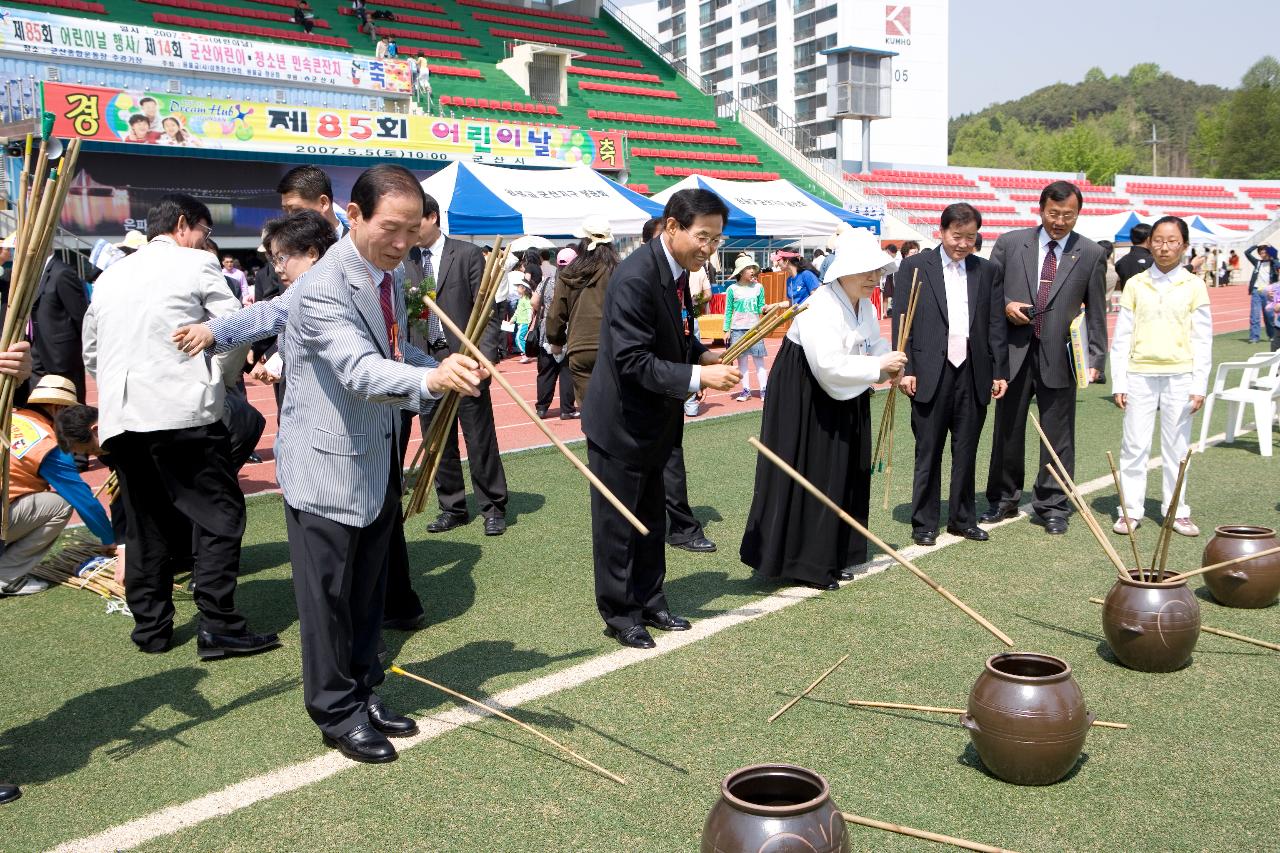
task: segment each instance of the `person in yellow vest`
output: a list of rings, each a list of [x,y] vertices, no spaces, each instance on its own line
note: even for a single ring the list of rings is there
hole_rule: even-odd
[[[1183,219],[1167,216],[1153,223],[1150,240],[1154,266],[1130,278],[1123,289],[1110,354],[1113,399],[1124,412],[1120,473],[1127,508],[1118,508],[1114,532],[1125,536],[1143,520],[1147,480],[1147,464],[1157,412],[1160,418],[1163,483],[1162,515],[1168,513],[1180,465],[1190,443],[1192,417],[1204,404],[1212,361],[1212,320],[1210,302],[1204,281],[1181,264],[1189,239],[1189,228]],[[1187,500],[1187,483],[1184,479],[1172,527],[1180,536],[1199,536]]]
[[[106,545],[114,544],[112,527],[105,511],[79,473],[74,458],[59,447],[55,423],[58,412],[70,406],[77,406],[76,387],[70,379],[54,375],[45,375],[30,393],[26,405],[15,409],[12,416],[9,499],[10,521],[0,562],[0,595],[28,595],[47,589],[48,583],[28,574],[49,550],[70,519],[73,510],[79,513],[88,528]]]

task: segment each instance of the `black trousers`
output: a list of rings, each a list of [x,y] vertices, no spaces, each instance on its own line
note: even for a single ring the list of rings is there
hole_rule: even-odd
[[[672,545],[683,544],[705,536],[701,525],[693,515],[688,498],[686,470],[682,446],[676,444],[663,470],[664,499],[667,518],[669,524],[667,542]]]
[[[1048,388],[1043,383],[1039,363],[1038,344],[1034,341],[1017,375],[1010,380],[1008,391],[996,404],[994,437],[986,491],[987,502],[993,506],[1003,503],[1018,504],[1021,499],[1025,478],[1025,446],[1031,398],[1035,396],[1042,428],[1070,474],[1074,478],[1075,414],[1077,390],[1073,384],[1063,388]],[[1052,460],[1033,430],[1033,439],[1040,447],[1039,464],[1034,481],[1033,512],[1041,518],[1065,517],[1071,513],[1068,499],[1045,469]]]
[[[445,446],[436,480],[437,494],[441,512],[469,517],[457,435],[459,420],[467,449],[471,478],[482,515],[486,517],[504,516],[508,497],[505,475],[498,448],[489,383],[485,382],[478,397],[464,396],[460,403],[457,417]],[[423,418],[424,434],[428,422]]]
[[[636,466],[612,456],[588,439],[588,467],[651,532],[644,537],[595,489],[591,490],[592,533],[596,602],[600,613],[607,626],[619,631],[642,624],[645,613],[668,609],[663,587],[665,576],[665,551],[661,532],[664,519],[663,468],[658,466]]]
[[[396,512],[394,521],[395,527],[391,536],[389,566],[386,588],[384,619],[415,619],[424,612],[421,601],[412,586],[409,573],[410,568],[402,512]],[[415,414],[406,410],[401,412],[401,427],[399,443],[401,469],[404,468],[413,420]]]
[[[576,402],[572,378],[567,357],[559,361],[539,346],[537,353],[537,362],[536,409],[540,411],[549,409],[558,384],[561,413],[574,411]]]
[[[304,700],[307,711],[322,732],[335,738],[368,721],[367,706],[381,701],[374,692],[385,676],[377,658],[391,546],[400,512],[400,476],[394,469],[389,477],[383,506],[377,518],[367,527],[354,527],[286,505],[285,510],[302,649]],[[393,470],[398,458],[394,451],[391,455]]]
[[[126,579],[126,599],[135,619],[132,640],[143,649],[158,650],[167,645],[173,633],[172,583],[175,572],[191,566],[192,535],[195,531],[194,598],[200,613],[199,628],[218,634],[236,634],[246,631],[245,619],[235,608],[234,600],[245,521],[245,503],[230,461],[228,432],[220,421],[205,426],[153,432],[125,432],[105,442],[118,475],[128,519]]]
[[[951,468],[949,506],[949,526],[969,529],[976,523],[975,494],[976,455],[979,437],[986,417],[986,405],[975,400],[971,361],[967,359],[958,368],[946,361],[938,388],[929,403],[912,402],[912,429],[915,440],[915,462],[912,507],[912,526],[914,532],[939,530],[942,454],[949,433],[951,444]]]

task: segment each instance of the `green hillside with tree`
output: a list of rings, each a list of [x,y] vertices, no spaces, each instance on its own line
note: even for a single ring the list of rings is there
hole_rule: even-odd
[[[949,160],[952,165],[1084,172],[1093,183],[1108,184],[1117,173],[1151,175],[1153,164],[1151,140],[1153,124],[1157,140],[1154,172],[1162,176],[1225,177],[1244,179],[1280,179],[1280,62],[1269,56],[1258,61],[1243,77],[1239,88],[1231,90],[1177,78],[1153,63],[1137,64],[1125,75],[1106,76],[1099,68],[1091,69],[1080,83],[1050,85],[1017,100],[993,105],[979,112],[952,118],[949,124]]]

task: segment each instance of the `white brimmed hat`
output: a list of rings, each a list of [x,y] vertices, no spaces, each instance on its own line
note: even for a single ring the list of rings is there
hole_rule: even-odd
[[[117,248],[136,250],[147,244],[147,240],[144,234],[137,230],[128,230],[121,242],[114,244]]]
[[[735,260],[734,268],[729,278],[736,280],[743,271],[750,268],[755,268],[758,272],[760,268],[759,264],[749,253],[741,253]]]
[[[76,394],[76,386],[71,380],[61,376],[53,375],[45,375],[30,393],[28,399],[28,403],[35,404],[46,404],[70,406],[79,404]]]
[[[0,249],[16,249],[16,232],[14,232],[0,240]]]
[[[827,283],[837,281],[840,277],[873,271],[883,270],[893,265],[893,259],[881,249],[878,238],[869,230],[857,228],[837,240],[834,249],[834,258],[828,267],[823,280]]]
[[[850,233],[853,231],[853,226],[846,222],[841,222],[834,233],[830,236],[826,244],[826,251],[833,251],[838,243]]]
[[[607,219],[598,215],[593,215],[586,218],[574,233],[577,237],[588,240],[587,251],[592,251],[597,245],[614,242],[611,225]]]

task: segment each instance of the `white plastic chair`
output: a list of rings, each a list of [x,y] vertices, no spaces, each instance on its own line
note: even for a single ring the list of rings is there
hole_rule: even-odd
[[[1272,457],[1273,422],[1280,397],[1280,352],[1256,354],[1246,362],[1225,362],[1218,365],[1213,388],[1204,405],[1199,451],[1204,452],[1215,398],[1224,401],[1228,405],[1225,438],[1226,443],[1233,442],[1237,433],[1243,432],[1245,406],[1252,405],[1261,456]],[[1228,389],[1227,380],[1234,369],[1242,371],[1239,384]]]

